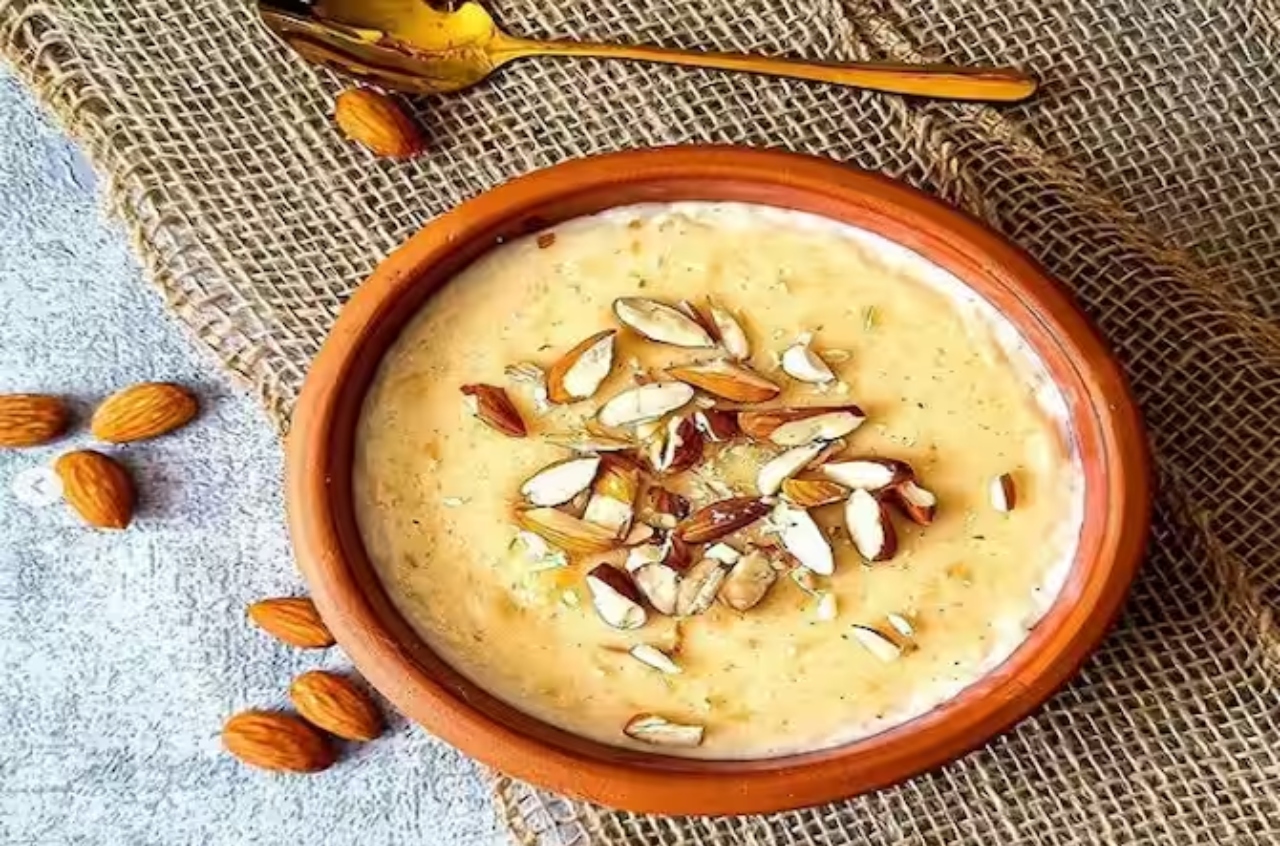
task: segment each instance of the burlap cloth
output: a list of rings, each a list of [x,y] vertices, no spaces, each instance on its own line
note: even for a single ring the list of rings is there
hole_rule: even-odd
[[[516,836],[527,842],[775,844],[1275,844],[1280,842],[1280,638],[1274,614],[1280,594],[1280,56],[1280,7],[1272,0],[1000,0],[804,0],[507,0],[492,5],[505,23],[532,35],[558,34],[842,58],[881,56],[1021,63],[1042,75],[1044,92],[1028,105],[1003,109],[921,102],[761,78],[586,61],[520,64],[474,92],[414,103],[431,134],[432,154],[409,165],[378,161],[335,137],[328,114],[339,80],[308,67],[279,47],[238,0],[0,0],[2,52],[106,175],[106,194],[172,311],[230,369],[248,380],[283,427],[307,367],[343,301],[376,261],[435,214],[499,181],[566,158],[623,147],[705,141],[784,146],[891,173],[976,213],[1029,250],[1071,287],[1110,339],[1136,385],[1154,440],[1161,490],[1152,549],[1123,622],[1073,685],[1014,731],[940,771],[870,797],[800,812],[739,819],[665,819],[607,812],[499,778],[497,801]]]

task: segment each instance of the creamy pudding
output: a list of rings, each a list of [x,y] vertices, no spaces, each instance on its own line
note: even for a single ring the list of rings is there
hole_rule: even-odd
[[[495,248],[434,295],[388,352],[367,395],[358,432],[354,479],[357,516],[368,554],[400,611],[439,654],[480,686],[539,719],[604,743],[706,758],[758,758],[816,749],[867,736],[930,710],[985,674],[1011,653],[1052,603],[1071,564],[1081,523],[1083,477],[1066,428],[1066,403],[1011,325],[948,272],[872,233],[797,212],[729,203],[683,203],[613,209]]]

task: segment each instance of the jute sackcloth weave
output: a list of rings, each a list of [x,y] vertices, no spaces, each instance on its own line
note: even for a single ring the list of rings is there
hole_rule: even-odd
[[[837,58],[882,56],[1025,64],[1047,83],[1034,102],[1008,109],[928,103],[760,78],[585,61],[519,64],[476,91],[414,103],[431,134],[432,154],[411,164],[380,162],[335,138],[328,112],[339,80],[307,67],[274,43],[239,0],[0,0],[0,40],[7,58],[105,173],[111,206],[127,224],[149,273],[177,316],[232,370],[248,380],[283,427],[309,362],[343,301],[378,260],[436,213],[509,177],[573,156],[632,146],[706,141],[789,147],[900,176],[979,215],[1031,252],[1076,292],[1128,368],[1153,435],[1161,491],[1151,552],[1123,622],[1075,683],[1038,715],[961,762],[877,795],[807,811],[736,820],[664,819],[605,811],[499,779],[496,796],[515,834],[525,842],[773,844],[1280,844],[1280,636],[1275,619],[1280,579],[1280,191],[1280,7],[1272,0],[1103,0],[897,0],[773,2],[769,0],[506,0],[492,4],[503,21],[518,31]]]

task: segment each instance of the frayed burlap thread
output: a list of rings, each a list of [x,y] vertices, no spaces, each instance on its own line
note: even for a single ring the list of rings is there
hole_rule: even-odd
[[[1236,844],[1266,846],[1280,842],[1280,504],[1274,481],[1280,470],[1280,169],[1280,9],[1276,2],[1023,0],[811,0],[782,4],[759,0],[505,0],[491,4],[507,25],[532,35],[565,35],[834,58],[887,57],[1023,63],[1043,75],[1044,91],[1027,105],[1005,108],[920,102],[771,79],[588,61],[525,63],[470,93],[413,102],[430,134],[432,154],[409,165],[378,161],[336,138],[328,114],[339,80],[303,65],[264,34],[247,4],[236,0],[0,0],[0,45],[12,65],[85,149],[103,175],[106,196],[173,312],[228,369],[248,380],[282,428],[312,356],[346,297],[382,256],[439,211],[512,176],[574,156],[642,145],[715,142],[788,147],[896,175],[977,214],[1027,249],[1070,287],[1109,338],[1133,382],[1151,431],[1161,491],[1149,557],[1121,624],[1074,683],[1018,728],[958,762],[873,796],[798,812],[732,819],[670,819],[613,812],[498,778],[495,801],[519,841],[531,844],[920,844]]]

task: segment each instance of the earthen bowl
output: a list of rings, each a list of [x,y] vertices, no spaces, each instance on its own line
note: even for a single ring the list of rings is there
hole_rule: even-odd
[[[1062,289],[1028,256],[973,218],[896,181],[822,160],[785,153],[718,147],[693,147],[628,152],[569,162],[521,178],[479,196],[428,224],[381,265],[347,304],[311,370],[295,414],[288,449],[288,502],[291,528],[301,568],[323,617],[360,672],[404,714],[474,758],[514,776],[564,794],[635,811],[681,814],[734,814],[764,812],[817,804],[891,785],[962,756],[1033,712],[1073,676],[1116,618],[1142,555],[1149,518],[1148,459],[1140,419],[1120,371],[1092,326]],[[743,201],[806,211],[865,228],[911,248],[966,282],[1010,319],[1038,352],[1065,396],[1085,473],[1085,516],[1077,556],[1061,596],[1021,647],[994,672],[926,715],[860,742],[808,754],[746,762],[694,761],[613,748],[578,738],[525,715],[469,682],[431,651],[396,611],[367,559],[353,515],[351,474],[354,433],[363,398],[384,352],[431,293],[494,245],[569,219],[621,205],[682,200]]]

